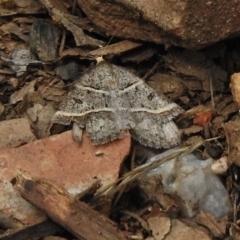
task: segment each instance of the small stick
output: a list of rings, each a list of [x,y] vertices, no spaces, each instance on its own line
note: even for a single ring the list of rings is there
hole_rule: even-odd
[[[64,48],[66,39],[66,30],[64,27],[62,37],[59,49],[59,55],[60,55]]]
[[[53,235],[61,231],[63,231],[63,228],[49,219],[42,222],[32,225],[21,228],[16,229],[7,231],[1,235],[0,236],[0,240],[27,240],[25,239],[32,240],[36,240],[49,236]]]
[[[17,183],[16,185],[22,197],[44,211],[51,219],[58,223],[78,238],[84,240],[118,240],[123,239],[120,232],[116,227],[114,223],[109,219],[101,214],[95,211],[90,207],[86,204],[77,200],[71,196],[64,190],[50,183],[45,180],[37,179],[34,180],[25,176],[22,174],[17,177]]]

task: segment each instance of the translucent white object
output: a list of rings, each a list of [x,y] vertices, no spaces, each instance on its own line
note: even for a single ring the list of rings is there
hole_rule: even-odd
[[[201,210],[211,214],[217,218],[220,218],[228,214],[231,208],[231,205],[228,192],[222,183],[219,177],[211,172],[211,165],[213,161],[212,159],[200,160],[193,154],[186,154],[177,159],[173,159],[163,164],[159,167],[150,171],[147,175],[151,177],[155,175],[161,175],[165,192],[169,194],[176,199],[183,213],[189,217],[193,217],[195,215]],[[160,159],[174,152],[179,148],[174,148],[153,157],[148,160],[149,163]]]

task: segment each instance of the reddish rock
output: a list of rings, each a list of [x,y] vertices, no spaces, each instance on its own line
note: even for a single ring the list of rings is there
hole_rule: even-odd
[[[32,133],[30,125],[28,120],[24,118],[19,118],[21,119],[14,119],[0,122],[0,134],[1,132],[0,139],[0,149],[10,147],[17,147],[26,143],[34,141],[36,138],[34,134]]]
[[[85,133],[81,146],[72,140],[71,132],[64,133],[30,143],[18,148],[0,150],[0,183],[2,191],[2,197],[0,203],[0,210],[6,214],[15,218],[25,224],[32,224],[39,221],[43,218],[42,214],[24,200],[20,198],[19,194],[15,191],[9,183],[20,171],[33,178],[44,178],[68,190],[69,194],[76,195],[80,193],[98,179],[100,179],[103,185],[109,184],[118,178],[119,170],[121,164],[130,151],[130,144],[131,138],[129,133],[122,139],[111,142],[103,145],[93,146]]]

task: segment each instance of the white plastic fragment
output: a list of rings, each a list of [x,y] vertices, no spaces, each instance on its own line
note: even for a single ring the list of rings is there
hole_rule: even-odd
[[[157,175],[161,175],[164,188],[166,193],[170,194],[173,198],[177,199],[178,202],[183,214],[189,217],[195,216],[200,210],[212,214],[215,218],[220,218],[227,215],[230,211],[231,205],[228,193],[221,181],[219,177],[212,173],[211,169],[212,159],[200,160],[193,154],[186,154],[177,159],[173,159],[163,164],[159,167],[151,171],[146,175],[149,177],[153,177]],[[149,163],[163,158],[179,149],[180,148],[174,148],[153,157],[148,160]]]

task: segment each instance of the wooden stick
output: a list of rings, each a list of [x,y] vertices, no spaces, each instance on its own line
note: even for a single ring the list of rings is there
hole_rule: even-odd
[[[17,187],[22,197],[44,211],[52,220],[58,223],[77,237],[81,239],[92,240],[119,240],[123,238],[113,222],[106,217],[95,211],[86,204],[77,200],[69,195],[65,190],[61,189],[45,180],[41,180],[37,179],[33,180],[23,175],[19,175],[17,178]]]
[[[64,230],[63,229],[63,228],[57,224],[52,221],[53,220],[48,219],[40,223],[25,227],[12,230],[9,230],[4,233],[0,235],[0,240],[27,240],[25,239],[31,240],[35,240],[52,235],[57,233]]]

